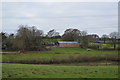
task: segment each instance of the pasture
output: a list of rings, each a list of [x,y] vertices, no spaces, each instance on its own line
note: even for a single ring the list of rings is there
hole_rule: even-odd
[[[3,72],[3,78],[118,78],[118,66],[66,66],[64,65],[65,66],[61,65],[63,66],[58,65],[60,66],[56,65],[41,65],[25,64],[15,64],[3,63],[3,69],[2,74]]]
[[[118,53],[118,51],[108,51],[92,50],[88,51],[87,49],[75,48],[54,48],[48,51],[28,51],[24,53],[18,54],[20,53],[12,53],[2,54],[2,58],[3,62],[2,69],[2,74],[3,78],[117,78],[118,76],[118,67],[117,62],[118,64],[118,57],[117,59]],[[106,62],[106,56],[108,60]],[[107,66],[106,64],[107,62]],[[16,63],[18,64],[15,64]]]
[[[93,62],[98,61],[102,61],[106,60],[106,57],[108,61],[116,61],[118,60],[117,56],[118,58],[118,51],[105,51],[93,50],[89,51],[85,49],[77,48],[53,48],[52,50],[48,51],[30,51],[23,53],[20,54],[16,53],[3,54],[2,57],[3,62],[6,63],[27,63],[31,64],[29,63],[36,64],[46,64],[61,63],[69,63],[82,62],[86,62],[88,61]]]

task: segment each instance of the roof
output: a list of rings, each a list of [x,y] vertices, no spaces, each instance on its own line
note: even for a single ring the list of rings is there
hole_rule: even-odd
[[[80,42],[68,41],[58,41],[58,43],[78,43]]]

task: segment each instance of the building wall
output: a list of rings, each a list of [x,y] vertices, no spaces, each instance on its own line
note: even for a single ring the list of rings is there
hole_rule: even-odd
[[[79,47],[80,46],[79,43],[61,43],[60,42],[59,47]]]

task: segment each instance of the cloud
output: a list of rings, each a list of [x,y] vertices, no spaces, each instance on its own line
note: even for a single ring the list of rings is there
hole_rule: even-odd
[[[62,35],[64,31],[64,30],[68,28],[76,28],[82,30],[86,30],[90,33],[96,33],[100,35],[101,35],[104,33],[108,34],[114,30],[115,32],[117,29],[117,19],[118,15],[117,6],[117,1],[116,3],[112,2],[104,2],[100,3],[92,2],[87,3],[86,1],[85,3],[79,2],[73,2],[55,3],[56,2],[50,3],[45,3],[39,2],[41,3],[29,2],[23,2],[19,3],[15,2],[6,2],[2,4],[2,9],[3,17],[2,15],[3,23],[3,31],[10,32],[8,33],[13,32],[18,29],[18,25],[21,24],[26,24],[31,26],[34,25],[38,28],[42,30],[44,30],[45,33],[51,29],[55,29],[61,33]]]

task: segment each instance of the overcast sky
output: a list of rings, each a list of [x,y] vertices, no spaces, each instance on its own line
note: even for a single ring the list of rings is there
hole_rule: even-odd
[[[11,33],[15,33],[18,28],[20,27],[17,27],[21,24],[31,26],[35,26],[39,29],[44,31],[44,33],[48,32],[49,30],[54,29],[60,33],[61,34],[63,34],[64,31],[69,28],[76,28],[82,31],[84,30],[88,32],[90,34],[94,33],[100,35],[100,36],[103,34],[108,34],[111,32],[118,31],[118,3],[116,2],[90,2],[86,3],[80,2],[61,2],[57,3],[53,2],[54,3],[47,2],[49,3],[35,2],[5,2],[3,3],[2,4],[2,9],[1,8],[0,10],[2,10],[2,18],[1,17],[0,20],[2,19],[2,26],[4,32]]]

